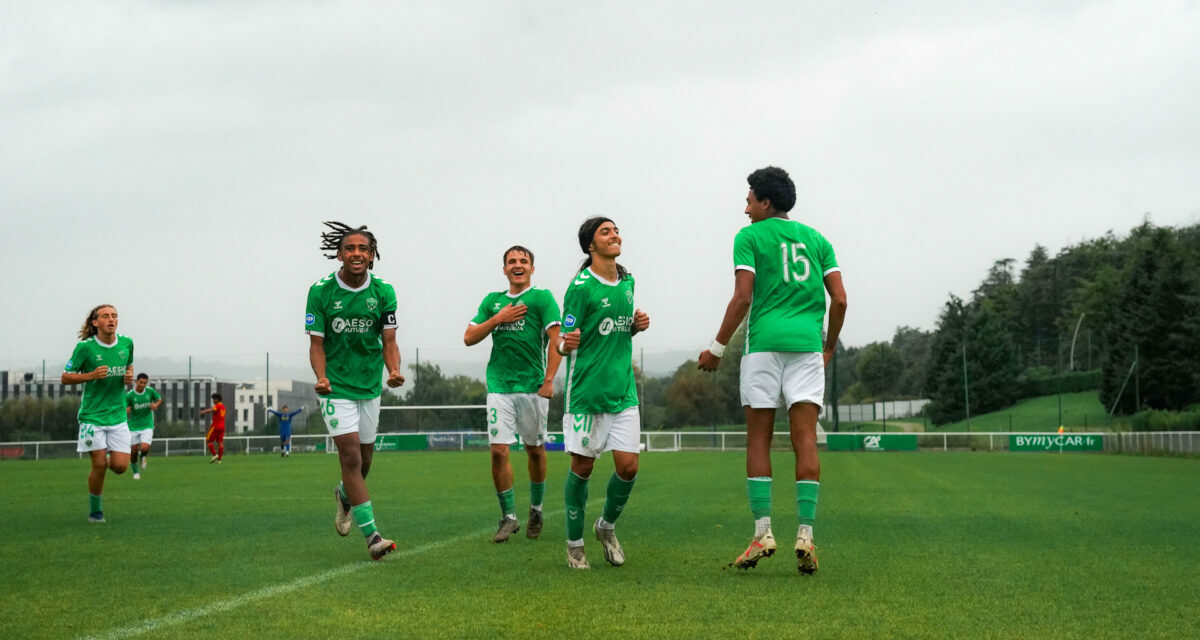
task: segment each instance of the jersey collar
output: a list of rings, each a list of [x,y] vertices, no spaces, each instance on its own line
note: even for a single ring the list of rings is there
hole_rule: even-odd
[[[511,291],[506,291],[505,294],[509,297],[514,299],[518,298],[522,295],[531,290],[533,286],[531,282],[527,287],[516,294],[512,294]]]
[[[587,270],[591,275],[592,277],[601,282],[610,286],[616,286],[621,283],[619,280],[611,281],[599,275],[589,266]]]
[[[353,292],[358,292],[366,290],[371,282],[371,274],[368,273],[363,285],[358,288],[352,288],[339,278],[338,272],[334,271],[334,277],[340,287],[345,290]]]
[[[114,333],[114,340],[111,344],[102,342],[98,334],[93,336],[93,340],[99,345],[107,348],[111,348],[117,345],[119,341],[119,336]]]

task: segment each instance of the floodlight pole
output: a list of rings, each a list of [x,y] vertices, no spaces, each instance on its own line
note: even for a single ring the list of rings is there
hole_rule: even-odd
[[[1080,316],[1076,325],[1071,343],[1069,362],[1069,370],[1074,371],[1074,354],[1075,346],[1081,324],[1086,312],[1080,314]]]
[[[969,393],[969,387],[967,363],[966,355],[967,351],[966,336],[964,331],[963,342],[963,348],[962,355],[964,382],[964,391],[966,418],[968,430],[970,432],[970,416]]]

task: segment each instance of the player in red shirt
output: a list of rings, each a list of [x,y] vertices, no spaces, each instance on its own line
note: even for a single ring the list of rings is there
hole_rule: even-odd
[[[220,463],[223,457],[224,447],[223,443],[225,432],[225,423],[226,409],[220,393],[213,393],[211,397],[213,402],[213,407],[199,411],[201,415],[212,413],[212,424],[206,436],[207,448],[214,454],[209,463]]]

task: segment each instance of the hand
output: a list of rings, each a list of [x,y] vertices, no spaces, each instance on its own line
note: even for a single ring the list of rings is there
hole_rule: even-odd
[[[633,319],[635,332],[645,331],[650,326],[650,318],[646,313],[639,309],[637,309],[634,314]]]
[[[578,349],[580,345],[581,329],[575,329],[575,330],[565,334],[562,337],[562,349],[559,351],[564,355],[568,354]]]
[[[133,368],[127,366],[123,378],[123,383],[126,385],[133,385],[134,375]]]
[[[387,383],[388,387],[395,388],[402,386],[405,381],[404,377],[398,370],[389,372]]]
[[[493,316],[496,320],[498,324],[507,324],[519,321],[524,318],[528,308],[524,303],[517,304],[513,303],[504,307]]]
[[[95,369],[91,373],[91,380],[99,380],[103,379],[107,377],[108,367],[105,365],[101,365]]]
[[[330,382],[328,378],[324,377],[318,379],[318,380],[314,386],[314,389],[317,394],[322,396],[330,394],[332,391]]]
[[[832,359],[834,354],[832,351],[826,350],[822,353],[823,357],[823,364],[827,367]]]
[[[699,355],[699,364],[698,368],[702,370],[711,372],[716,371],[722,359],[712,354],[710,350],[706,349]]]
[[[546,381],[538,388],[537,394],[541,397],[549,399],[553,397],[553,382],[552,380]]]

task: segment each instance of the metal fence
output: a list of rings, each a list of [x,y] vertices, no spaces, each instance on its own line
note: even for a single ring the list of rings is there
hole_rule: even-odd
[[[1039,432],[856,433],[828,434],[821,440],[823,449],[849,451],[982,451],[986,452],[1037,451],[1060,453],[1087,451],[1147,455],[1200,455],[1200,431],[1182,432],[1075,433],[1062,434]],[[741,452],[745,450],[746,436],[745,431],[645,431],[640,437],[646,451],[696,451]],[[432,431],[415,433],[385,433],[378,436],[376,446],[379,451],[484,450],[489,447],[486,431]],[[31,460],[84,457],[76,451],[76,441],[0,442],[0,460]],[[278,436],[226,436],[225,455],[280,454],[280,442]],[[152,456],[209,456],[202,437],[155,439],[151,449]],[[337,448],[328,434],[292,435],[292,450],[296,453],[314,452],[333,453]],[[772,444],[772,450],[790,451],[788,432],[777,432]],[[561,436],[551,432],[548,449],[562,449]]]

